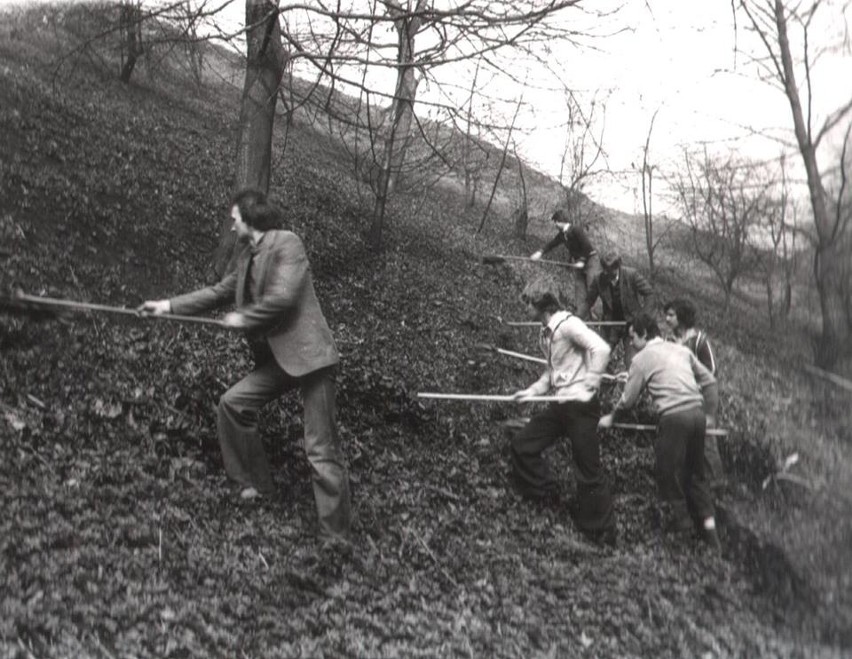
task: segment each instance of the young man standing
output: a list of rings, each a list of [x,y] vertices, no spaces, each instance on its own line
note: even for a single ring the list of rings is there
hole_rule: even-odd
[[[601,299],[604,321],[624,322],[623,326],[604,327],[604,334],[613,348],[620,340],[623,344],[625,368],[629,367],[634,351],[627,332],[627,326],[637,314],[649,309],[653,295],[653,290],[649,282],[635,269],[622,265],[621,257],[616,252],[608,252],[602,259],[602,272],[594,279],[582,304],[578,309],[578,314],[582,319],[587,319],[597,299]]]
[[[513,395],[518,400],[551,393],[559,397],[559,402],[549,403],[546,409],[533,417],[511,441],[510,453],[514,480],[521,494],[534,498],[547,498],[555,494],[557,483],[541,453],[567,433],[571,442],[577,492],[572,514],[579,529],[594,538],[609,542],[615,541],[615,526],[611,494],[604,480],[596,425],[600,416],[598,389],[609,358],[610,350],[607,343],[573,314],[561,309],[555,285],[539,279],[526,287],[522,296],[532,318],[541,322],[540,346],[547,360],[546,370],[536,382]]]
[[[593,246],[583,229],[579,226],[571,224],[563,210],[559,209],[552,214],[551,221],[555,223],[559,230],[556,236],[541,249],[531,255],[531,260],[539,260],[546,254],[560,245],[565,245],[569,255],[569,261],[577,266],[574,271],[575,304],[578,309],[588,295],[588,289],[594,279],[601,271],[601,265],[597,250]]]
[[[235,302],[237,310],[224,316],[224,326],[244,330],[255,353],[256,369],[222,395],[218,408],[218,434],[225,468],[230,477],[242,485],[243,498],[272,495],[275,488],[257,427],[258,410],[290,389],[300,387],[304,404],[305,450],[312,469],[313,488],[322,535],[335,539],[348,540],[351,522],[350,485],[336,427],[334,368],[339,360],[338,351],[315,294],[309,264],[303,244],[295,233],[278,229],[279,215],[259,190],[245,190],[237,194],[231,204],[232,229],[245,246],[238,260],[236,269],[217,284],[175,298],[144,302],[139,309],[143,313],[195,314]]]
[[[599,429],[611,428],[615,417],[621,410],[628,409],[636,403],[643,388],[647,387],[659,416],[655,449],[656,478],[660,497],[666,506],[666,527],[681,531],[695,523],[706,541],[719,551],[720,546],[715,524],[715,509],[704,475],[705,407],[711,405],[718,395],[716,380],[687,348],[661,340],[658,324],[649,314],[639,314],[629,328],[631,340],[637,352],[630,366],[624,390],[612,413],[600,418]]]

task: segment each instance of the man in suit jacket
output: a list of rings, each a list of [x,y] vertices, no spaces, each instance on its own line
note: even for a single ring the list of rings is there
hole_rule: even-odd
[[[256,427],[259,409],[288,390],[300,387],[304,404],[305,450],[312,469],[313,488],[322,535],[348,540],[351,521],[350,484],[336,428],[334,369],[339,360],[338,351],[315,294],[309,264],[302,241],[292,232],[277,229],[280,217],[261,191],[245,190],[237,194],[230,209],[238,239],[245,244],[235,270],[214,285],[169,299],[144,302],[139,309],[144,313],[195,314],[235,302],[236,310],[224,316],[223,325],[244,330],[255,353],[256,369],[222,395],[218,408],[218,435],[227,474],[243,486],[243,499],[271,495],[275,490],[267,459]]]
[[[622,326],[604,328],[604,334],[612,347],[620,340],[623,342],[625,367],[629,366],[635,352],[627,331],[627,325],[641,312],[650,310],[654,292],[650,284],[636,269],[621,265],[621,258],[617,253],[609,252],[601,259],[602,271],[592,282],[584,303],[578,311],[580,318],[587,319],[594,304],[600,298],[603,309],[603,321],[625,322]]]

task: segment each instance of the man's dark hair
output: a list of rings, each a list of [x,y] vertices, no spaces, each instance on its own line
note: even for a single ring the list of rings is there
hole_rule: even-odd
[[[634,318],[630,324],[635,334],[647,340],[649,340],[660,336],[660,329],[654,317],[646,313],[641,313]]]
[[[561,209],[557,209],[551,216],[551,221],[555,223],[562,224],[569,223],[570,221],[565,211]]]
[[[696,318],[696,310],[693,304],[687,300],[681,298],[677,298],[666,303],[663,310],[667,314],[670,309],[674,311],[679,326],[685,329],[691,328],[695,326]]]
[[[243,221],[250,227],[259,231],[266,231],[278,228],[281,223],[280,215],[276,208],[268,202],[267,197],[261,190],[249,188],[239,191],[232,199],[230,207],[237,206]]]
[[[540,312],[545,312],[554,313],[564,308],[559,299],[559,293],[557,284],[547,279],[537,279],[526,286],[521,296],[522,302],[530,304]]]
[[[613,271],[617,269],[621,266],[622,262],[621,256],[616,252],[610,251],[601,256],[601,264],[604,269],[608,271]]]

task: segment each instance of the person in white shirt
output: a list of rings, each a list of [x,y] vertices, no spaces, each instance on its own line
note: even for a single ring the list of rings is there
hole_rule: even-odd
[[[517,401],[533,396],[552,394],[559,398],[533,417],[511,440],[510,455],[515,485],[522,495],[533,498],[546,499],[557,497],[558,484],[542,454],[561,437],[567,435],[571,442],[577,493],[570,511],[577,527],[591,538],[612,544],[615,540],[615,525],[611,493],[605,481],[601,464],[599,439],[596,428],[600,415],[598,390],[610,356],[610,346],[577,316],[561,307],[556,284],[540,278],[528,285],[522,295],[531,317],[541,323],[540,345],[547,362],[546,370],[536,382],[514,394]]]

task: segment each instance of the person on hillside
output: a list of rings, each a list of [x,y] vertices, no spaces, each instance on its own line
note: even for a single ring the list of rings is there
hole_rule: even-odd
[[[608,252],[601,260],[602,270],[592,283],[586,297],[578,310],[578,315],[584,320],[588,318],[595,303],[600,298],[603,310],[603,321],[624,323],[620,325],[603,327],[603,334],[613,348],[620,340],[623,344],[625,368],[629,367],[634,351],[627,329],[630,322],[640,313],[650,309],[653,296],[653,287],[637,270],[623,265],[620,255],[615,252]]]
[[[566,434],[570,438],[577,487],[576,498],[571,508],[572,517],[580,530],[594,539],[611,544],[615,542],[615,526],[612,498],[601,467],[600,448],[596,427],[600,414],[598,390],[609,359],[610,349],[606,342],[575,315],[560,306],[556,284],[539,278],[525,287],[522,297],[532,319],[541,322],[540,347],[547,360],[545,371],[536,382],[514,394],[516,400],[551,393],[559,397],[559,402],[550,402],[544,411],[536,415],[513,437],[509,448],[514,483],[521,494],[528,497],[547,500],[556,496],[557,483],[542,455],[545,450]]]
[[[557,235],[541,249],[533,253],[530,258],[535,261],[539,260],[546,254],[560,245],[565,245],[569,255],[569,261],[575,265],[574,280],[575,306],[579,308],[586,296],[593,280],[602,271],[598,253],[584,231],[580,226],[571,223],[563,210],[559,209],[553,213],[551,220],[558,228]]]
[[[249,189],[239,192],[232,201],[230,213],[238,240],[244,245],[235,269],[215,285],[169,299],[145,301],[138,309],[145,314],[194,314],[235,302],[236,310],[224,316],[223,325],[244,331],[255,354],[255,369],[221,396],[218,407],[218,437],[227,474],[242,486],[241,496],[246,499],[273,495],[275,489],[267,458],[256,426],[260,408],[289,390],[300,387],[304,406],[305,450],[312,469],[313,488],[322,537],[345,541],[349,539],[351,522],[350,483],[336,427],[334,370],[339,360],[337,347],[316,297],[309,264],[302,241],[291,231],[279,230],[280,216],[261,191]]]
[[[691,351],[683,346],[662,340],[656,319],[643,312],[633,319],[628,331],[637,353],[631,363],[623,392],[611,413],[601,417],[599,429],[611,428],[617,414],[635,405],[643,389],[647,388],[658,414],[657,435],[654,448],[656,480],[660,496],[664,504],[663,515],[664,528],[671,530],[685,530],[696,524],[704,539],[718,551],[720,545],[715,523],[715,511],[710,490],[705,480],[703,459],[706,424],[705,409],[714,406],[719,393],[715,377],[702,365]]]
[[[671,331],[672,340],[688,348],[705,367],[716,377],[717,365],[714,352],[705,332],[696,328],[696,310],[693,304],[687,300],[679,298],[668,302],[664,305],[665,321]],[[705,439],[705,470],[707,480],[714,489],[722,488],[725,484],[725,476],[717,440],[715,436],[708,435]],[[718,416],[718,408],[706,409],[708,428],[715,427]]]

